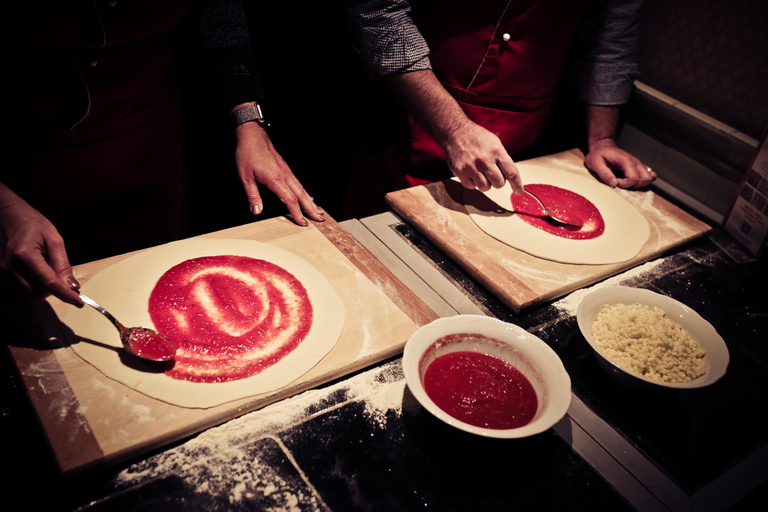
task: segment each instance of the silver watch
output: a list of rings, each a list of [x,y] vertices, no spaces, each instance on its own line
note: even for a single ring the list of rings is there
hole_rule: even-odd
[[[238,110],[232,113],[235,126],[238,126],[244,123],[254,121],[258,123],[265,128],[269,126],[265,119],[259,104],[255,103],[254,105]]]

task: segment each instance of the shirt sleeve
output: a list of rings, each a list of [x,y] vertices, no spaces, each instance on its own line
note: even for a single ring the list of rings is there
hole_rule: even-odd
[[[410,17],[410,4],[404,0],[345,0],[345,7],[349,32],[352,44],[360,56],[365,70],[371,79],[377,80],[389,75],[427,69],[431,69],[428,45]]]
[[[635,80],[639,74],[637,62],[637,50],[640,31],[640,13],[643,0],[602,0],[595,3],[585,17],[576,39],[578,64],[581,82],[580,95],[582,100],[591,105],[622,105],[628,101]]]
[[[203,0],[198,3],[197,24],[202,55],[206,66],[212,74],[214,84],[221,97],[222,105],[229,110],[239,104],[251,101],[263,101],[265,97],[263,86],[257,68],[248,31],[248,24],[241,0]]]

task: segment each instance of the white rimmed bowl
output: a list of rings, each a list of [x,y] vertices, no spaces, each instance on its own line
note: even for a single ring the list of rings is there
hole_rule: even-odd
[[[561,361],[554,351],[540,339],[517,326],[493,318],[476,315],[458,315],[438,319],[418,329],[409,339],[405,346],[403,356],[403,367],[407,385],[420,404],[432,414],[449,425],[467,432],[487,437],[504,438],[522,438],[542,432],[550,428],[566,414],[571,400],[571,381]],[[423,375],[430,362],[441,354],[461,350],[480,352],[495,356],[510,363],[528,378],[536,391],[538,402],[537,412],[531,422],[521,427],[510,429],[489,429],[467,424],[447,414],[430,399],[423,387]],[[435,347],[436,341],[450,335],[463,333],[479,335],[497,341],[455,341]]]
[[[581,332],[596,354],[603,368],[610,374],[627,383],[639,382],[667,388],[682,389],[690,389],[708,386],[716,382],[725,374],[729,361],[729,352],[723,339],[709,322],[705,320],[691,308],[673,298],[644,289],[619,286],[606,286],[590,293],[582,300],[577,309],[577,321]],[[608,355],[598,346],[592,335],[592,325],[597,315],[604,305],[622,304],[640,304],[659,308],[665,312],[666,317],[683,327],[699,344],[706,352],[704,359],[707,373],[691,381],[682,383],[667,383],[651,379],[622,368],[612,361]]]

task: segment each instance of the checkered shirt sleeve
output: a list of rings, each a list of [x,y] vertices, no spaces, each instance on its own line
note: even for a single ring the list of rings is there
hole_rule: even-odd
[[[360,55],[365,69],[371,79],[377,80],[390,75],[432,68],[428,57],[429,47],[410,17],[410,6],[407,1],[397,0],[346,0],[346,14],[352,43]]]

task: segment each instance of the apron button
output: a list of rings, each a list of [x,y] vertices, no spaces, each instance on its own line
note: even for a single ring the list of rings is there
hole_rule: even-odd
[[[504,33],[502,36],[502,39],[506,42],[510,41],[511,37],[512,36],[508,33]]]

